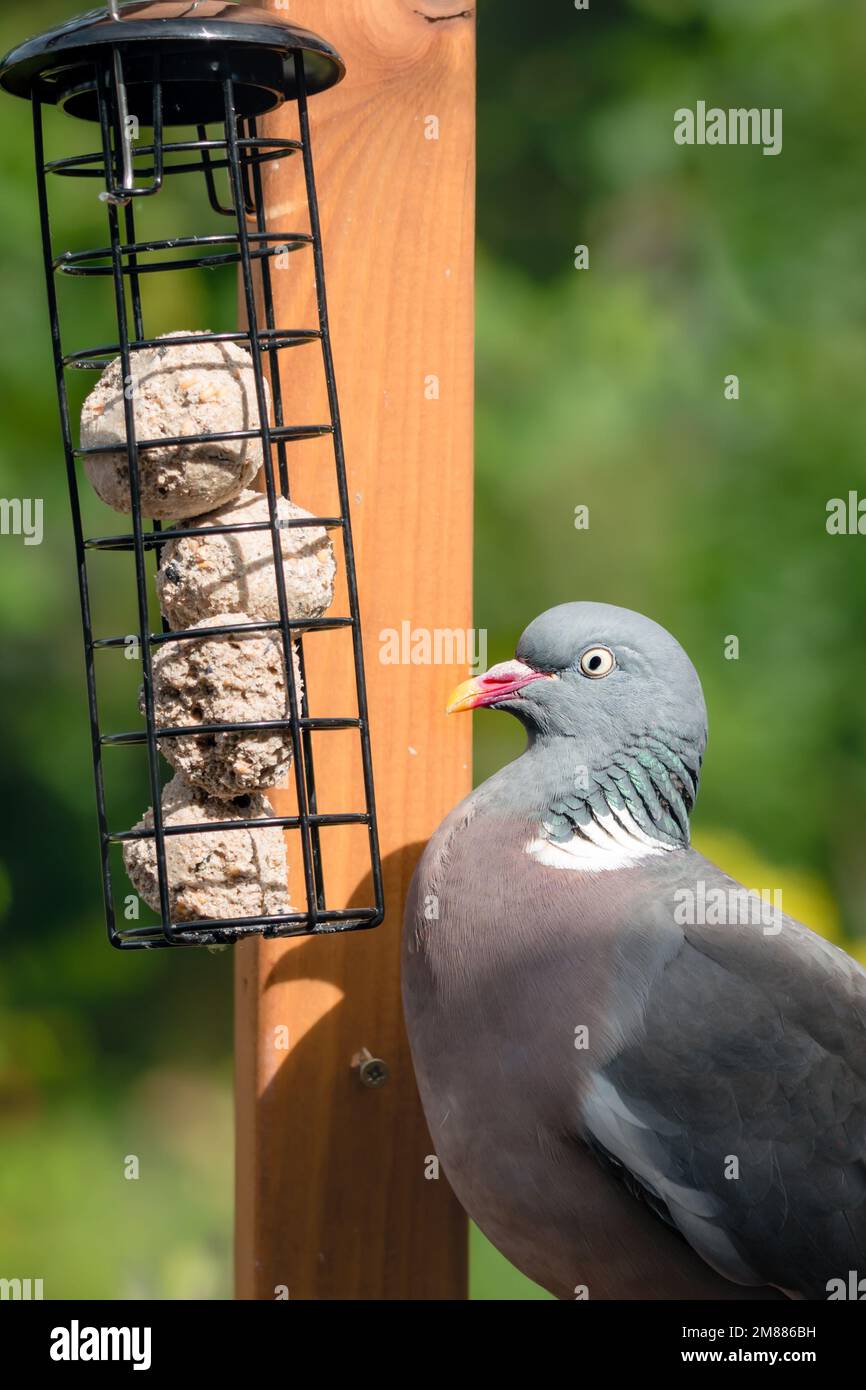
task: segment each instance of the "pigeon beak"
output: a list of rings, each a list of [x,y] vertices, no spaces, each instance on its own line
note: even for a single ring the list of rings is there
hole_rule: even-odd
[[[531,682],[540,679],[555,679],[550,673],[538,671],[516,660],[496,664],[483,675],[469,679],[453,689],[445,709],[448,714],[496,704],[512,695]]]

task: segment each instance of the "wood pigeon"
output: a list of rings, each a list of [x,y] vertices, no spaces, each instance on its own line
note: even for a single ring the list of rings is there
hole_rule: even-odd
[[[525,753],[481,785],[444,820],[419,860],[407,904],[403,952],[404,1006],[416,1073],[434,1147],[459,1200],[484,1233],[520,1270],[560,1298],[702,1299],[825,1298],[866,1268],[866,972],[843,952],[745,889],[689,846],[689,822],[706,742],[706,712],[698,674],[676,639],[649,618],[606,604],[576,602],[554,607],[532,622],[519,640],[517,657],[458,687],[448,710],[490,707],[517,715],[529,735]]]

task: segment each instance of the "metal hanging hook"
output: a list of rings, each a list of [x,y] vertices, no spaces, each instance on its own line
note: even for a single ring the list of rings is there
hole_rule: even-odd
[[[120,188],[116,193],[108,192],[100,194],[101,200],[121,205],[127,204],[135,188],[134,179],[132,140],[129,118],[127,92],[123,74],[121,56],[116,48],[113,53],[113,78],[117,105],[118,135],[121,143],[122,165],[122,175]]]
[[[119,50],[115,49],[113,53],[113,75],[117,104],[119,131],[122,149],[122,177],[120,190],[114,192],[109,190],[99,194],[100,200],[115,205],[125,206],[130,200],[125,194],[134,191],[134,174],[132,144],[129,122],[127,95]],[[108,0],[108,10],[110,19],[120,21],[119,0]]]

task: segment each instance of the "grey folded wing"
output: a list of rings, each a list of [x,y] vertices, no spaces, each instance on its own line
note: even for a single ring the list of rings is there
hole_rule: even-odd
[[[778,937],[748,927],[684,928],[681,947],[667,958],[648,988],[642,1018],[617,1053],[594,1073],[582,1104],[583,1138],[667,1219],[711,1266],[736,1283],[771,1285],[806,1298],[826,1298],[828,1281],[866,1270],[866,973],[843,953],[787,917]]]

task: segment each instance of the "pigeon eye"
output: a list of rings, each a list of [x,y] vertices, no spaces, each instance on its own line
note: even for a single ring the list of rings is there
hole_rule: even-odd
[[[602,646],[595,646],[586,650],[580,658],[579,667],[582,674],[592,679],[597,679],[608,675],[613,669],[616,663],[613,653],[607,648]]]

